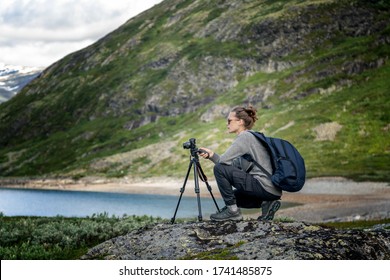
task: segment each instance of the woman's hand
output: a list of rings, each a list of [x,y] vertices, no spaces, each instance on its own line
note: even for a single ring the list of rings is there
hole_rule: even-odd
[[[208,158],[213,157],[214,153],[213,151],[207,148],[202,147],[200,148],[199,149],[199,155],[204,158],[206,159],[210,159]]]

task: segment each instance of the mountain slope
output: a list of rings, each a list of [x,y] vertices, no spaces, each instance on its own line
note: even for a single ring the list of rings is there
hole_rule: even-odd
[[[233,105],[251,103],[259,109],[260,119],[256,129],[273,136],[286,138],[295,144],[305,157],[309,176],[339,175],[362,179],[388,180],[390,111],[387,91],[390,87],[388,58],[390,51],[389,5],[382,1],[245,1],[241,0],[211,1],[189,1],[167,0],[132,19],[116,30],[89,47],[69,55],[48,68],[16,97],[0,106],[0,171],[5,176],[63,175],[76,177],[94,174],[109,176],[181,176],[185,171],[189,153],[182,150],[182,143],[192,137],[196,137],[199,145],[212,147],[222,153],[234,137],[225,135],[225,115]]]

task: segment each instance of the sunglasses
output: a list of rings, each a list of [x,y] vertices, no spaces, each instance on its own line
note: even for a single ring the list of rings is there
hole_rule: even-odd
[[[227,123],[229,124],[233,121],[239,121],[239,119],[227,119]]]

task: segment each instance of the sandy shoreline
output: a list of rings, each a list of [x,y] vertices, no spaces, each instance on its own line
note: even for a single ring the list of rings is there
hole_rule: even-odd
[[[111,192],[133,194],[150,194],[173,195],[179,194],[184,182],[177,179],[165,178],[141,179],[115,179],[89,178],[77,181],[69,179],[21,179],[0,179],[0,187],[7,188],[30,189],[58,190],[75,191]],[[188,180],[185,187],[184,195],[189,196],[196,196],[194,183]],[[203,195],[208,194],[205,182],[199,181],[200,193]],[[208,181],[213,189],[213,193],[217,188],[215,182]],[[218,192],[217,190],[215,196]]]
[[[307,180],[303,190],[297,193],[283,193],[282,202],[289,202],[301,204],[298,206],[279,210],[276,216],[287,217],[298,220],[311,222],[378,219],[390,218],[390,187],[388,183],[374,182],[355,182],[342,178],[316,178]],[[180,191],[183,186],[183,180],[168,178],[138,179],[117,179],[87,178],[76,181],[68,179],[0,179],[0,188],[39,189],[77,191],[112,192],[132,194],[145,194],[180,195]],[[185,187],[184,196],[196,196],[193,180],[189,180]],[[205,183],[200,180],[200,196],[205,197],[211,197]],[[217,185],[214,181],[209,181],[213,194],[216,198],[220,197]]]

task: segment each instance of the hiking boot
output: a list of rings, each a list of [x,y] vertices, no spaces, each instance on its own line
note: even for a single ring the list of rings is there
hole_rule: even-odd
[[[273,201],[264,201],[261,206],[262,208],[262,214],[259,218],[258,216],[258,220],[264,221],[268,221],[273,220],[275,214],[279,208],[280,208],[281,204],[279,201],[275,200]]]
[[[239,208],[237,211],[233,211],[228,208],[229,207],[224,207],[221,211],[210,215],[210,219],[214,221],[218,221],[237,220],[242,220],[243,218]]]

